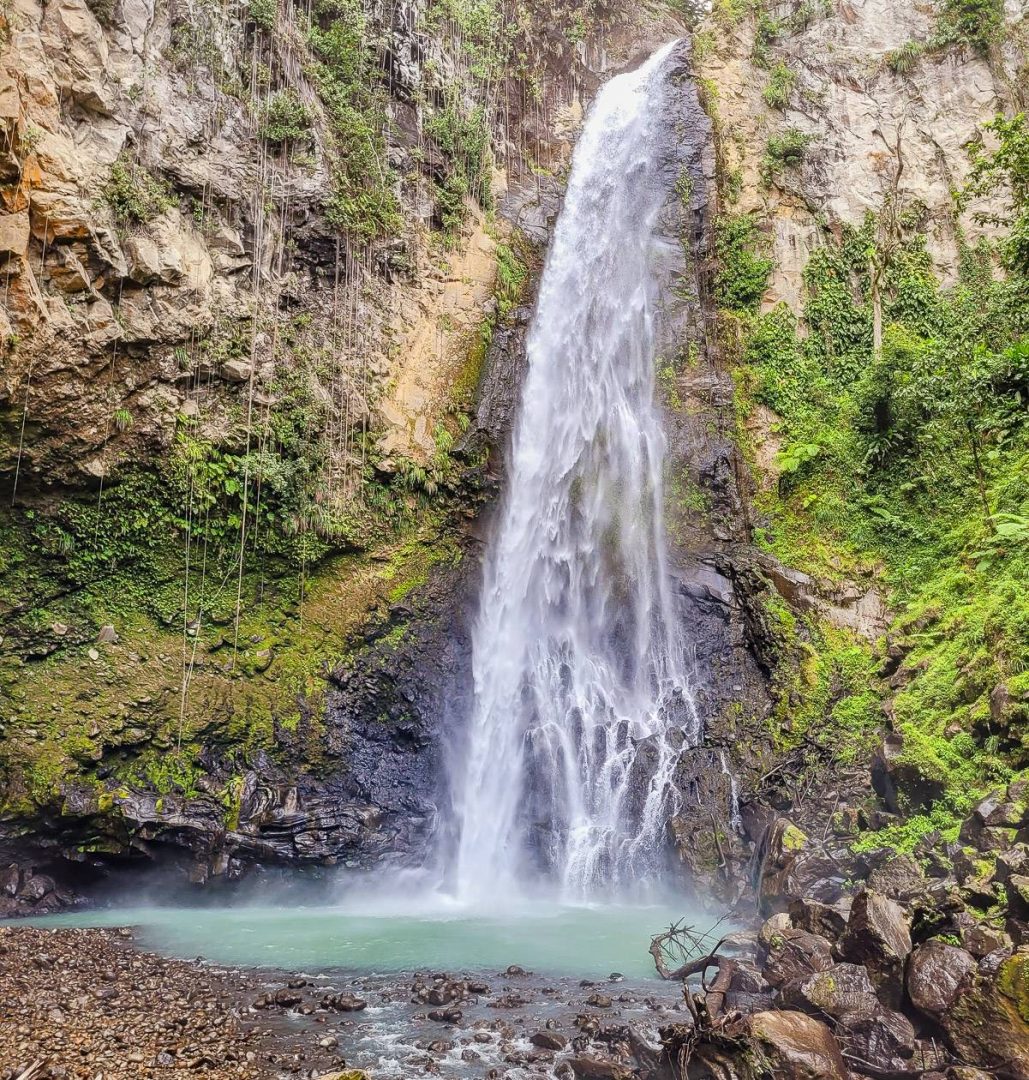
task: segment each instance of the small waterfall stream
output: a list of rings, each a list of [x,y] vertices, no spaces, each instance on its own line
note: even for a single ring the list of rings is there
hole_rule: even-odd
[[[486,559],[480,608],[473,632],[474,704],[466,741],[453,771],[458,838],[452,885],[462,901],[494,897],[536,880],[554,884],[563,899],[576,900],[636,888],[661,876],[667,819],[675,808],[674,768],[681,748],[699,741],[700,726],[690,689],[683,641],[670,586],[662,518],[664,439],[653,393],[660,282],[655,225],[670,195],[669,171],[661,168],[661,94],[672,43],[638,70],[609,81],[594,103],[575,153],[565,201],[546,264],[528,344],[528,367],[514,439],[506,498]]]

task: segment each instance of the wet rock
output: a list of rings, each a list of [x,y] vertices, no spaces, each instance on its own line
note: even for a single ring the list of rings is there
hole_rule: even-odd
[[[963,931],[961,937],[963,947],[974,957],[981,958],[1000,950],[1010,954],[1013,948],[1011,937],[1003,930],[995,929],[987,925],[976,923]]]
[[[611,1008],[613,1003],[611,998],[605,994],[595,993],[586,998],[585,1004],[592,1007],[606,1009]]]
[[[631,1070],[623,1064],[607,1059],[583,1055],[569,1058],[568,1063],[575,1077],[579,1080],[631,1080],[633,1075]]]
[[[824,904],[809,898],[798,898],[790,902],[788,910],[790,921],[795,928],[819,935],[832,941],[837,939],[845,930],[850,909]]]
[[[325,995],[321,1002],[323,1008],[331,1009],[342,1012],[356,1012],[365,1010],[367,1006],[367,1001],[352,994],[341,993],[333,995]]]
[[[433,1010],[428,1013],[428,1018],[433,1021],[454,1024],[460,1022],[463,1017],[463,1012],[459,1009],[450,1008]]]
[[[759,846],[758,894],[759,908],[763,915],[787,911],[789,903],[799,896],[809,896],[821,902],[833,902],[841,895],[843,878],[833,860],[789,819],[780,817],[769,826]]]
[[[549,1030],[541,1030],[530,1036],[530,1042],[534,1045],[543,1049],[556,1051],[563,1050],[568,1044],[568,1038],[564,1035],[558,1032]]]
[[[905,759],[903,740],[900,735],[895,733],[887,736],[873,759],[871,776],[873,788],[882,799],[891,813],[898,813],[900,805],[898,796],[903,795],[910,806],[928,806],[943,794],[942,786],[935,780],[924,775],[916,764]]]
[[[967,951],[932,938],[916,948],[910,958],[906,979],[908,994],[916,1009],[938,1020],[952,1005],[962,984],[976,968],[976,962]]]
[[[762,925],[758,933],[758,943],[767,950],[771,948],[774,941],[787,930],[792,928],[791,918],[787,912],[780,912],[770,916]]]
[[[37,903],[53,892],[55,885],[53,879],[45,875],[32,874],[23,880],[17,894],[19,898],[32,903]]]
[[[899,1007],[903,996],[904,965],[912,947],[907,915],[896,901],[864,889],[854,899],[846,931],[838,945],[843,958],[853,963],[863,964],[868,970],[876,987],[880,1001],[892,1008]]]
[[[826,1024],[800,1012],[786,1011],[765,1011],[746,1018],[731,1033],[740,1033],[749,1039],[764,1059],[763,1071],[779,1080],[847,1080],[848,1073],[838,1044]]]
[[[927,887],[927,882],[919,864],[909,855],[894,855],[871,871],[868,880],[868,889],[895,900],[908,900],[923,894]]]
[[[833,966],[832,947],[826,939],[806,931],[789,928],[772,938],[764,966],[764,977],[771,986],[779,987],[793,979],[803,978],[815,972],[827,970]]]
[[[16,896],[19,890],[21,883],[21,872],[19,866],[12,864],[0,872],[0,893],[10,897]]]
[[[795,980],[782,988],[781,994],[784,1004],[811,1013],[817,1013],[836,1019],[848,1013],[867,1013],[874,1010],[879,1003],[873,985],[866,969],[860,965],[841,963],[803,979]]]
[[[877,1075],[889,1075],[911,1070],[915,1046],[915,1032],[911,1023],[902,1013],[885,1008],[877,1002],[870,1010],[844,1013],[837,1023],[836,1036],[845,1056],[857,1069]]]
[[[276,991],[273,995],[271,1000],[276,1005],[283,1008],[293,1008],[300,1004],[303,1000],[303,996],[294,990],[287,988],[283,988]]]
[[[974,974],[961,985],[951,1005],[939,1019],[948,1041],[959,1058],[986,1068],[1005,1080],[1029,1080],[1029,954],[1021,953],[1002,961],[993,975]]]

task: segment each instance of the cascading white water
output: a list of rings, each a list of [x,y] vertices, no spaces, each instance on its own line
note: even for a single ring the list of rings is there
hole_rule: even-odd
[[[473,635],[474,702],[467,743],[454,790],[459,833],[453,884],[460,899],[493,898],[536,878],[555,881],[565,900],[596,896],[654,880],[661,872],[666,824],[677,797],[672,776],[681,747],[696,744],[699,733],[667,568],[662,514],[664,437],[654,400],[655,326],[660,289],[655,225],[672,183],[660,163],[663,68],[673,42],[636,71],[610,80],[594,103],[575,153],[566,198],[546,264],[528,344],[528,368],[514,440],[506,499],[486,560],[481,604]]]

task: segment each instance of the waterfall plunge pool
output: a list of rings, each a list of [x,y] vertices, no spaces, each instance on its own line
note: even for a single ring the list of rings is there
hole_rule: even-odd
[[[700,928],[709,929],[711,916],[695,916],[682,906],[563,905],[545,901],[514,903],[492,910],[463,908],[440,901],[421,908],[377,898],[330,905],[241,904],[232,906],[116,906],[51,916],[27,921],[40,927],[134,927],[138,947],[179,958],[201,957],[218,965],[285,969],[311,973],[335,970],[382,974],[430,969],[469,972],[497,972],[512,964],[546,975],[603,979],[616,971],[635,981],[656,978],[648,950],[650,937],[683,917]]]

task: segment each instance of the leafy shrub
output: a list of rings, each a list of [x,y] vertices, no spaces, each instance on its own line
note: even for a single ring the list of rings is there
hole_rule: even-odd
[[[319,0],[314,9],[314,18],[307,40],[315,59],[311,72],[327,112],[331,132],[332,190],[325,209],[329,223],[361,243],[398,232],[403,224],[394,187],[397,180],[387,161],[385,134],[387,123],[386,98],[373,49],[367,35],[367,18],[360,0]]]
[[[1004,28],[1004,0],[943,0],[938,12],[934,37],[932,44],[938,48],[956,45],[969,48],[983,56],[1002,37]]]
[[[273,30],[276,22],[277,10],[277,0],[249,0],[248,7],[248,14],[252,23],[260,29],[267,32]]]
[[[1002,246],[1002,256],[1006,268],[1013,273],[1029,276],[1029,119],[1024,112],[1009,119],[1000,114],[984,128],[998,139],[998,147],[989,153],[980,145],[973,149],[971,175],[960,201],[965,204],[971,196],[989,195],[1006,190],[1009,203],[1002,214],[978,214],[980,221],[1008,228],[1009,234]]]
[[[921,43],[910,40],[899,48],[886,53],[883,58],[885,64],[894,74],[903,75],[910,73],[924,54],[926,48]]]
[[[310,140],[312,136],[312,113],[293,89],[287,89],[274,93],[262,106],[259,136],[268,142],[281,145]]]
[[[730,311],[741,313],[756,310],[766,289],[773,264],[771,260],[758,254],[760,236],[753,215],[722,215],[716,220],[715,244],[718,267],[715,282],[715,296],[720,306]]]
[[[174,202],[170,185],[156,177],[127,154],[122,154],[112,165],[109,179],[103,190],[103,195],[117,223],[123,226],[146,224],[172,207]]]
[[[796,74],[784,62],[780,61],[771,70],[769,80],[762,93],[764,101],[772,108],[783,110],[787,107],[796,85]]]
[[[803,162],[812,139],[811,135],[804,133],[795,127],[791,127],[781,134],[769,137],[761,166],[762,177],[766,184],[771,182],[783,168],[799,168]]]
[[[447,239],[452,239],[460,229],[465,215],[465,199],[470,196],[475,198],[485,210],[492,207],[492,190],[487,158],[489,145],[488,130],[485,114],[480,106],[467,115],[456,100],[452,99],[425,123],[425,132],[435,143],[447,160],[447,171],[444,179],[436,184],[437,209],[436,214],[437,223]]]

